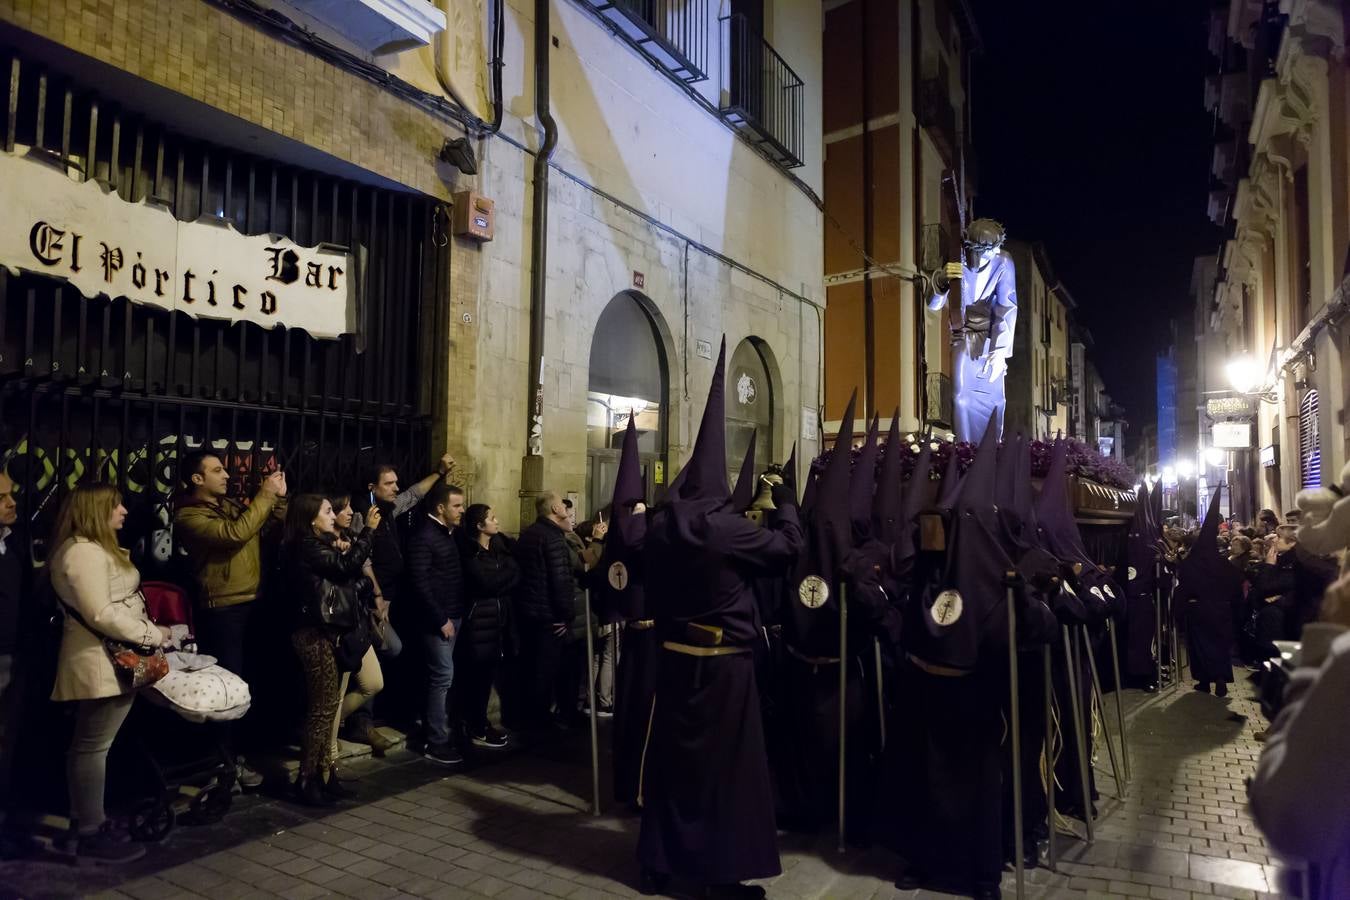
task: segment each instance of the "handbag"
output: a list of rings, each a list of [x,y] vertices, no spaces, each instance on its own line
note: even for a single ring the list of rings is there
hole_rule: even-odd
[[[355,672],[361,668],[363,658],[372,646],[372,636],[369,628],[362,624],[353,629],[339,633],[334,638],[334,656],[338,672]]]
[[[143,646],[139,647],[119,640],[108,637],[89,625],[75,608],[63,602],[63,607],[80,625],[102,640],[118,679],[134,691],[155,684],[169,673],[169,665],[162,648],[158,647],[151,649]]]

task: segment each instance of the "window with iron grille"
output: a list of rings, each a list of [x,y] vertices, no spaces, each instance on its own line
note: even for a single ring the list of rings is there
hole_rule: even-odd
[[[1309,390],[1300,404],[1299,419],[1300,463],[1301,485],[1304,489],[1317,488],[1322,485],[1321,471],[1320,442],[1318,427],[1318,410],[1319,398],[1316,390]]]
[[[184,137],[0,46],[0,84],[11,115],[0,123],[6,153],[33,148],[60,159],[83,180],[96,179],[125,202],[159,202],[181,220],[223,218],[244,234],[280,233],[308,247],[325,241],[361,251],[365,284],[356,333],[322,341],[296,329],[196,318],[107,296],[88,299],[61,280],[0,270],[0,461],[16,482],[31,535],[39,545],[65,493],[82,482],[116,483],[130,511],[129,541],[162,563],[172,556],[171,509],[178,459],[192,448],[216,449],[231,472],[231,494],[251,498],[263,473],[284,467],[292,491],[353,488],[361,471],[378,459],[419,477],[427,467],[432,385],[418,362],[428,359],[449,258],[435,223],[444,210],[428,197],[362,185]]]

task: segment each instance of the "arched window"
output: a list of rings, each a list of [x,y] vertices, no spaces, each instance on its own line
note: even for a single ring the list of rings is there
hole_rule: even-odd
[[[621,292],[610,301],[597,321],[590,352],[587,401],[587,442],[589,467],[587,516],[604,506],[612,498],[619,454],[630,414],[635,418],[650,501],[661,480],[653,463],[664,463],[667,381],[667,365],[656,322],[638,294]]]
[[[1299,443],[1301,482],[1304,489],[1321,487],[1322,483],[1321,471],[1320,442],[1318,427],[1318,394],[1316,390],[1309,390],[1300,405],[1299,420]]]
[[[752,434],[758,433],[755,464],[757,472],[763,471],[774,458],[773,435],[774,395],[775,388],[766,356],[767,350],[757,338],[746,338],[735,349],[728,368],[726,386],[726,442],[727,462],[733,486]]]

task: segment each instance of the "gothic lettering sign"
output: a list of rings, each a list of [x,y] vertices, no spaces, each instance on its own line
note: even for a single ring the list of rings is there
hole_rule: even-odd
[[[1228,416],[1241,416],[1254,414],[1253,404],[1250,398],[1236,395],[1209,399],[1206,402],[1206,414],[1212,418],[1218,418]]]
[[[0,223],[0,265],[64,279],[88,298],[103,294],[195,316],[303,329],[316,338],[332,338],[355,330],[355,297],[359,281],[353,254],[331,246],[305,247],[281,236],[245,236],[226,223],[206,219],[185,223],[151,202],[128,203],[93,181],[79,182],[41,156],[0,153],[0,185],[6,198],[6,212]]]

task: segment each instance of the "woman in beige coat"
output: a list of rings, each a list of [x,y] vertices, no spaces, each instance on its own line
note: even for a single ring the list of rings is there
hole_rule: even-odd
[[[132,861],[145,853],[139,844],[118,842],[110,836],[103,807],[107,754],[130,709],[135,696],[130,687],[118,677],[105,646],[105,638],[144,648],[165,645],[170,631],[148,619],[138,572],[115,538],[128,514],[116,489],[108,484],[77,487],[62,504],[52,542],[55,549],[48,566],[52,587],[67,609],[52,700],[77,702],[76,721],[67,759],[71,830],[76,837],[76,856],[96,862],[115,863]]]

